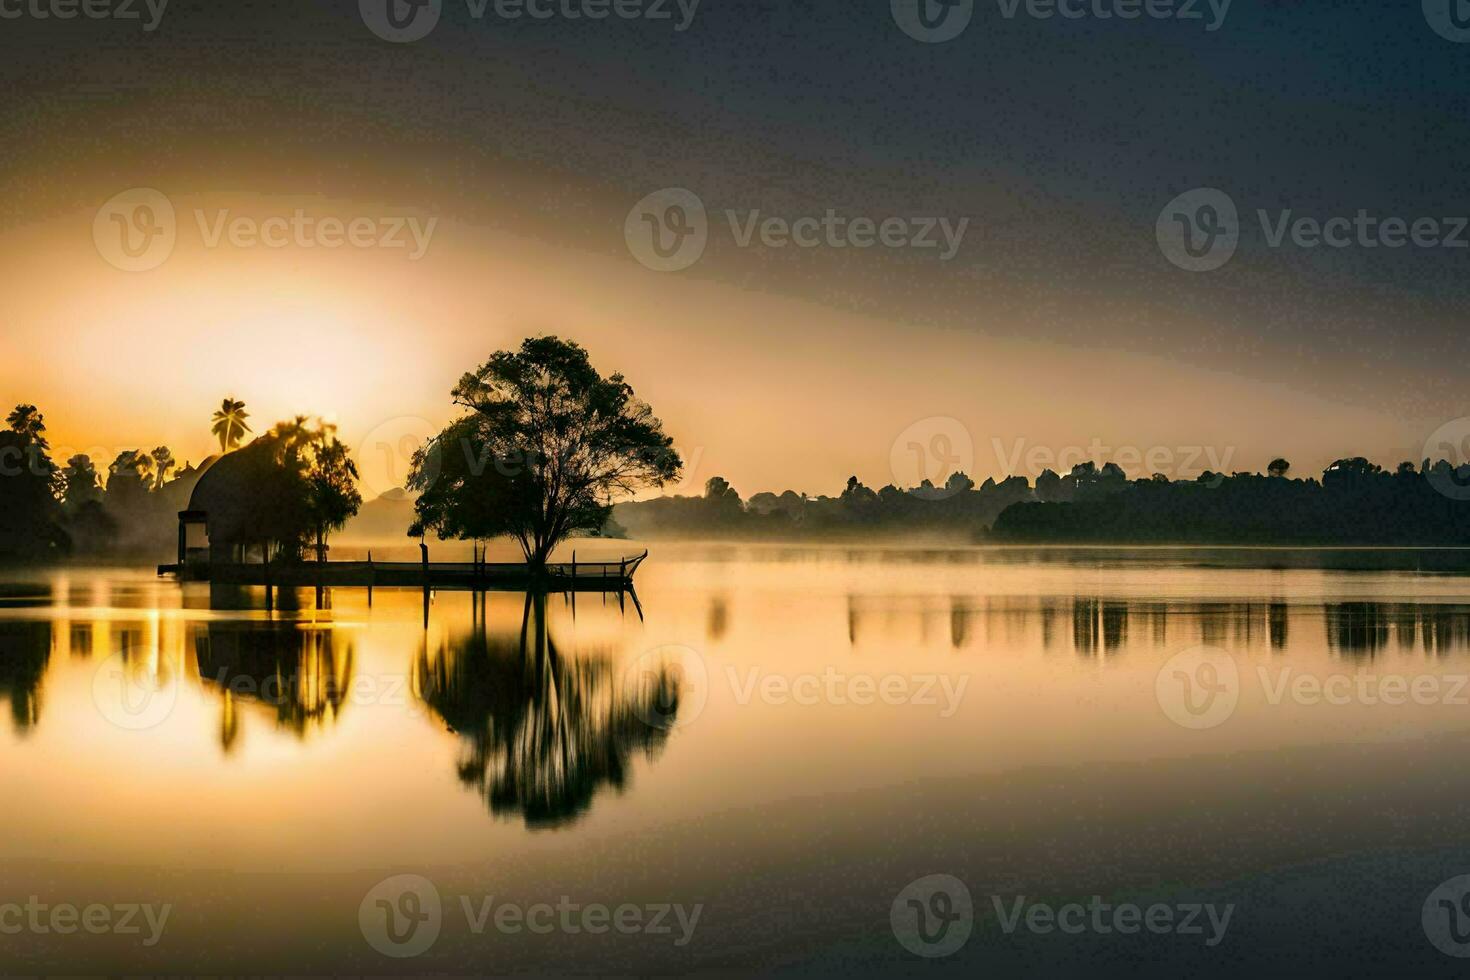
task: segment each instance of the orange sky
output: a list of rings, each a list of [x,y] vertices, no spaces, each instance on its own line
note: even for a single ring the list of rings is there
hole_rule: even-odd
[[[295,413],[321,414],[339,423],[343,438],[361,449],[369,497],[400,482],[401,452],[380,447],[443,424],[452,414],[447,395],[459,374],[532,332],[553,332],[583,342],[603,372],[622,371],[662,418],[691,465],[686,491],[718,472],[745,494],[767,489],[836,493],[850,472],[876,487],[896,480],[894,442],[920,419],[952,419],[969,438],[971,453],[957,456],[977,479],[1003,476],[1010,467],[1090,443],[1160,450],[1181,476],[1215,458],[1224,469],[1257,469],[1281,451],[1305,474],[1348,452],[1417,459],[1422,436],[1437,425],[1325,401],[1291,388],[1133,354],[1028,342],[980,309],[948,314],[922,311],[926,326],[839,311],[786,295],[756,292],[693,271],[667,275],[646,270],[617,248],[588,252],[441,219],[423,258],[409,262],[403,251],[204,246],[190,211],[228,206],[234,215],[288,214],[298,205],[320,215],[403,214],[403,210],[344,200],[173,196],[180,216],[178,245],[163,266],[148,272],[123,272],[102,261],[91,237],[92,210],[71,210],[0,236],[0,256],[12,286],[0,298],[10,355],[0,363],[0,387],[12,401],[34,401],[45,413],[54,445],[103,455],[166,443],[182,461],[210,453],[209,415],[225,394],[246,400],[256,428]]]

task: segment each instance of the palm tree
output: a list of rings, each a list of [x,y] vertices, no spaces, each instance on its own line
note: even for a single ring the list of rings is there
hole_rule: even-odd
[[[19,404],[6,418],[11,430],[22,436],[29,443],[33,443],[44,449],[50,449],[49,444],[42,434],[46,429],[43,417],[34,404]]]
[[[152,451],[151,458],[154,464],[154,490],[161,489],[169,473],[177,466],[177,462],[167,446],[159,446]]]
[[[228,397],[223,399],[220,408],[214,413],[212,433],[219,439],[222,453],[228,452],[232,449],[237,448],[243,435],[251,430],[245,421],[249,416],[245,409],[245,402]]]

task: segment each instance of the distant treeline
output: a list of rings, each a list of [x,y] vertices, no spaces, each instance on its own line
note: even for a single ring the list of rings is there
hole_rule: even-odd
[[[1406,462],[1390,472],[1360,457],[1336,461],[1319,480],[1241,473],[1193,482],[1133,481],[1122,491],[1067,503],[1028,502],[1006,509],[995,523],[990,537],[1004,542],[1147,543],[1451,546],[1470,545],[1470,466],[1455,468],[1445,461],[1419,466]]]
[[[1274,459],[1266,474],[1205,472],[1193,480],[1171,480],[1163,476],[1130,480],[1117,464],[1082,463],[1063,476],[1047,469],[1033,485],[1021,476],[976,485],[965,473],[953,474],[943,486],[869,488],[853,476],[837,497],[759,493],[744,501],[723,477],[710,479],[703,497],[669,497],[618,505],[613,514],[619,529],[639,539],[666,536],[764,538],[840,536],[933,535],[953,540],[1031,543],[1161,543],[1337,545],[1470,545],[1470,464],[1457,469],[1447,462],[1401,463],[1391,472],[1360,457],[1338,460],[1317,479],[1291,479],[1287,460]]]
[[[237,461],[236,471],[246,479],[234,495],[241,499],[211,516],[211,545],[253,547],[283,557],[299,556],[314,544],[323,549],[327,533],[340,529],[360,506],[355,465],[329,425],[310,424],[304,415],[280,423],[242,450],[237,447],[249,428],[244,403],[226,398],[214,415],[212,431],[220,441],[221,453],[195,466],[178,464],[169,448],[120,451],[102,472],[88,455],[72,454],[62,463],[53,459],[43,416],[34,405],[20,404],[5,418],[9,428],[0,431],[0,560],[43,561],[70,557],[160,560],[176,554],[179,512],[187,509],[204,473],[226,456]]]
[[[721,476],[708,480],[704,497],[673,496],[616,505],[609,533],[625,533],[635,538],[692,537],[781,538],[925,533],[970,535],[993,522],[1009,505],[1034,498],[1027,480],[1016,476],[999,483],[989,480],[978,488],[964,474],[955,474],[943,488],[927,485],[905,491],[889,485],[876,492],[852,477],[839,497],[813,497],[791,491],[757,493],[746,502]]]
[[[180,469],[169,449],[123,450],[100,473],[96,463],[86,455],[72,455],[61,464],[53,460],[43,417],[34,405],[19,405],[7,417],[8,428],[0,432],[0,559],[44,559],[72,555],[150,555],[163,552],[174,539],[178,511],[185,508],[201,470],[187,465]]]

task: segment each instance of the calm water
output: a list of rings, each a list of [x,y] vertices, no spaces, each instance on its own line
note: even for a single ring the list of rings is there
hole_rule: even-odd
[[[0,903],[171,907],[165,924],[135,933],[9,929],[30,912],[0,913],[3,972],[388,973],[774,971],[881,974],[1007,970],[1066,976],[1353,972],[1400,966],[1446,976],[1460,965],[1433,945],[1459,942],[1460,912],[1425,901],[1442,882],[1470,871],[1470,585],[1455,556],[1268,552],[903,550],[659,545],[639,576],[639,608],[614,598],[449,593],[343,590],[266,597],[161,581],[144,569],[11,574],[0,593],[0,781]],[[1149,931],[1006,926],[1011,909],[1095,901],[1113,906],[1231,910],[1227,929]]]

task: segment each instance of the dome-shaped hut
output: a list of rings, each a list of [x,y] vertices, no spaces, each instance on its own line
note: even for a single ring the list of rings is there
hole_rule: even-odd
[[[300,483],[278,458],[277,444],[271,439],[258,439],[243,448],[218,458],[197,481],[186,510],[179,512],[179,562],[181,570],[191,566],[225,564],[244,561],[247,547],[260,547],[263,555],[272,544],[298,538],[301,521]],[[204,531],[201,541],[196,529]]]

